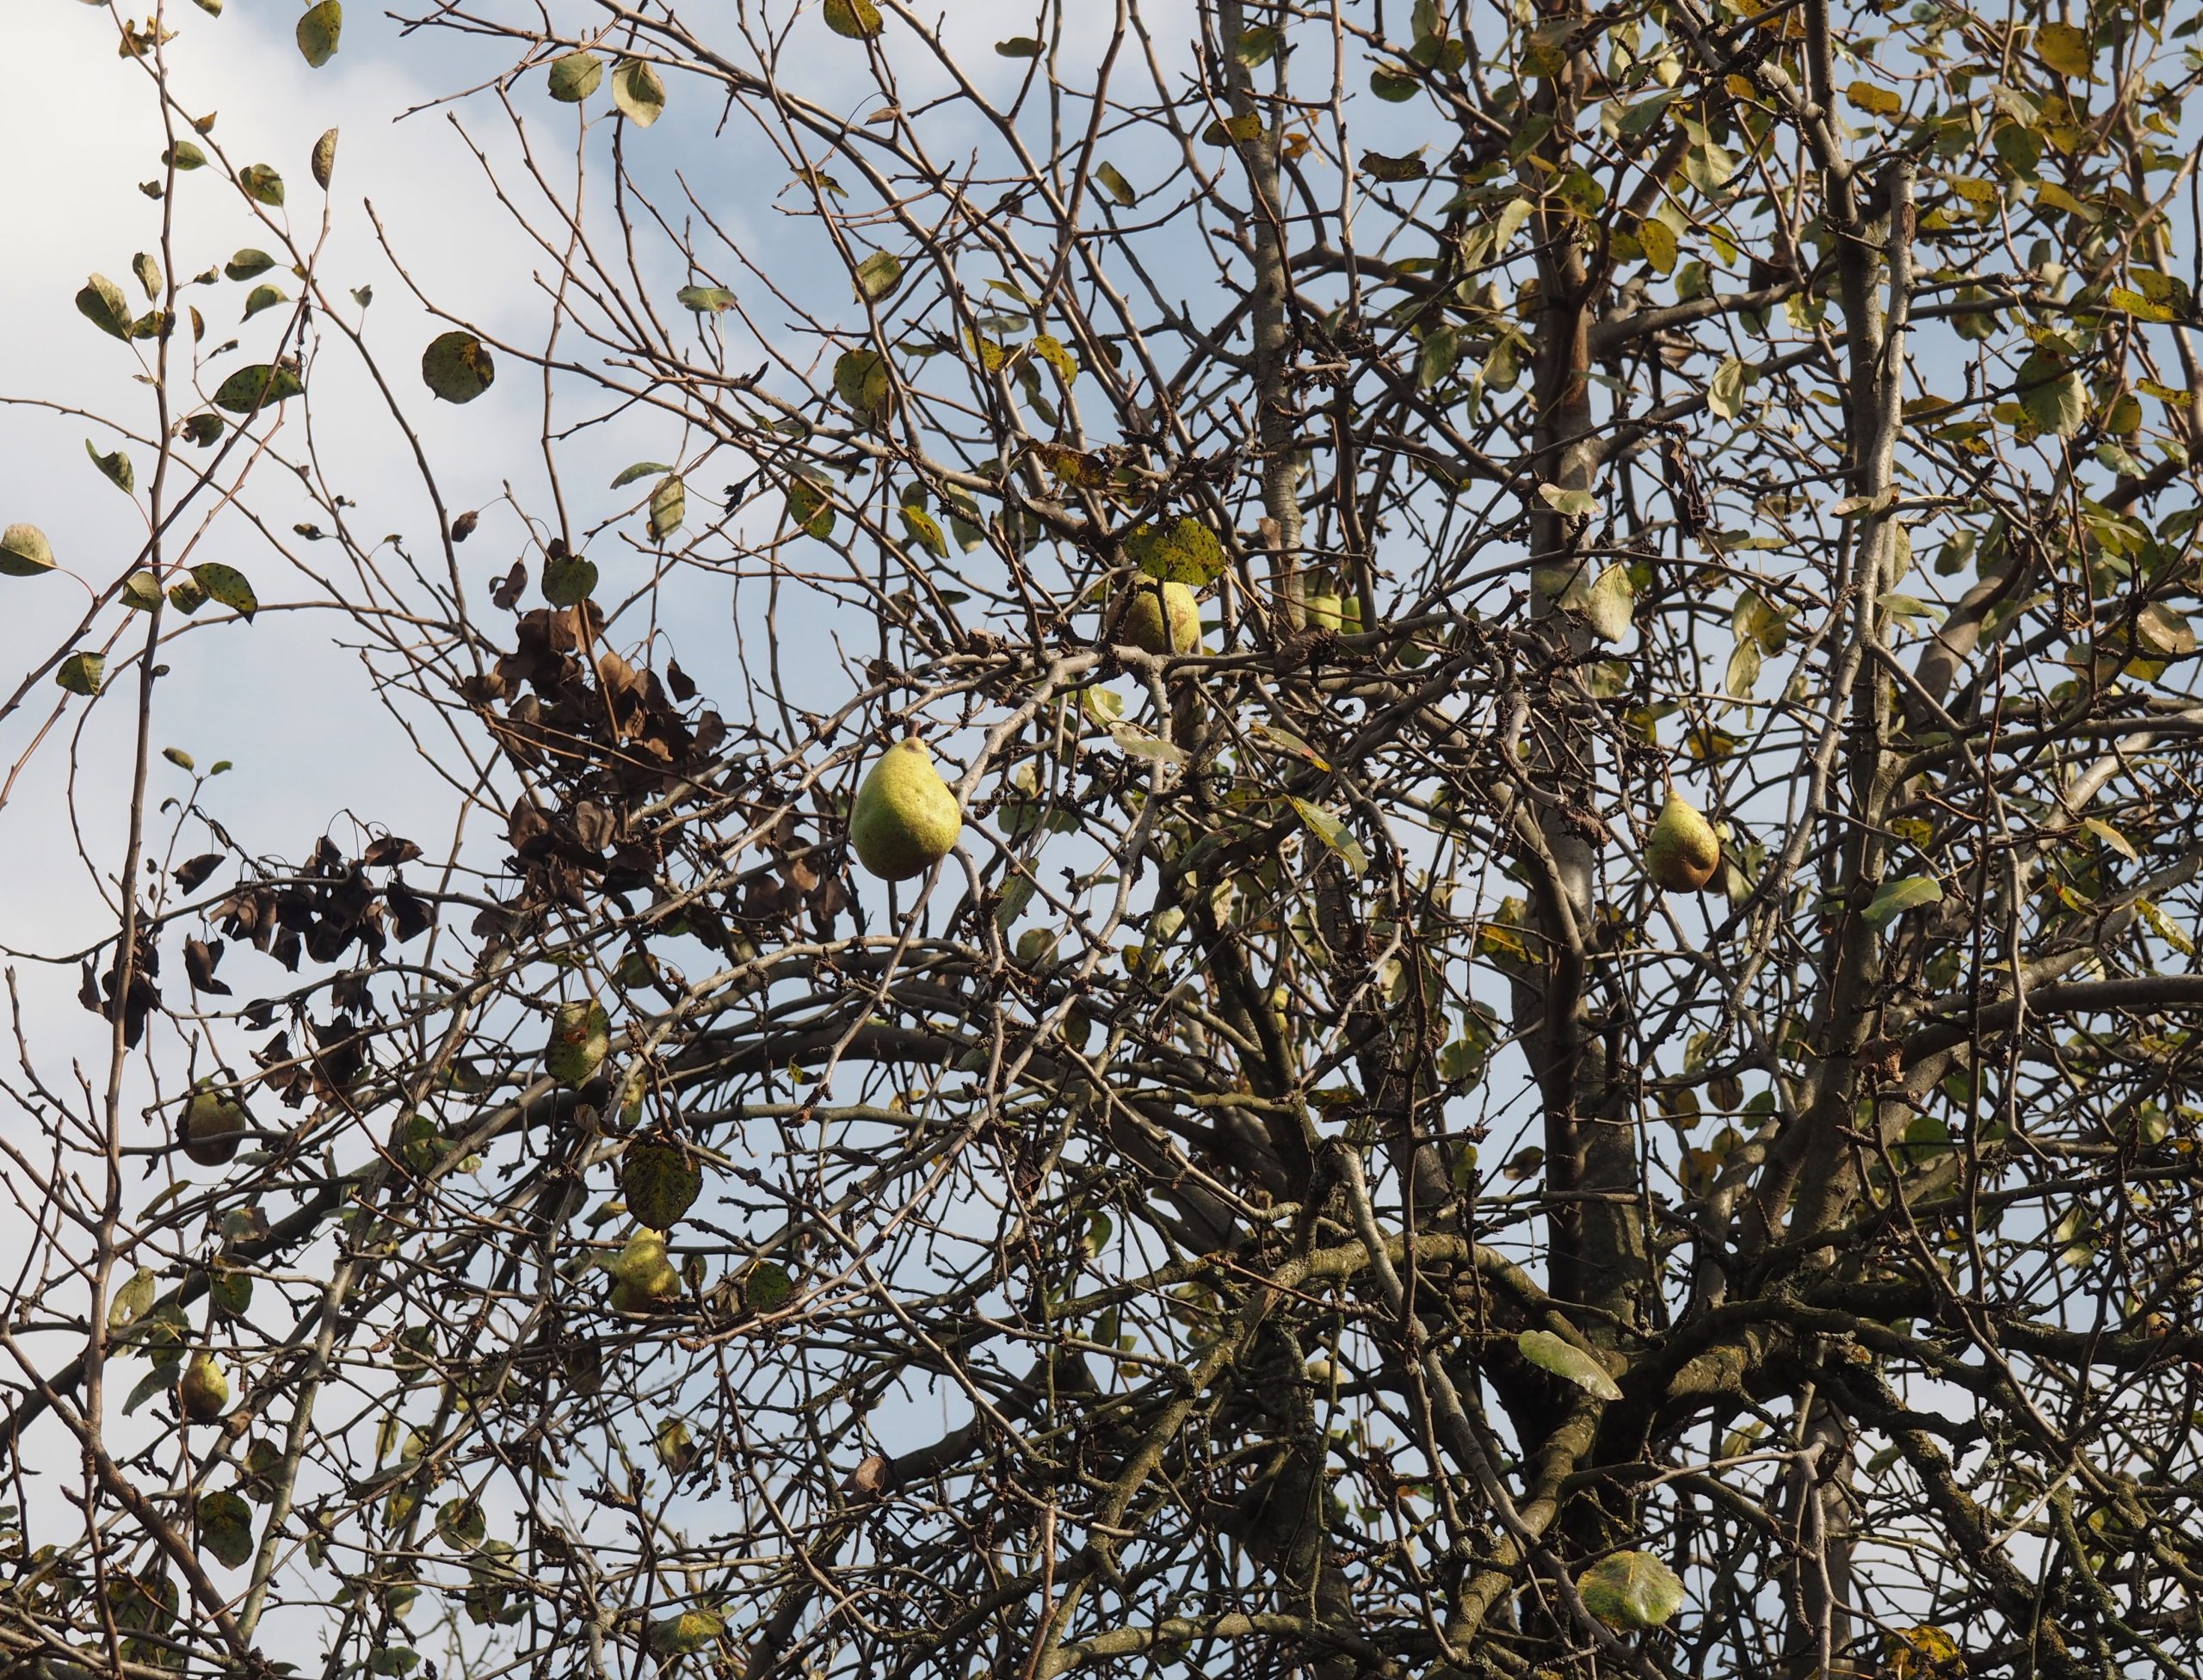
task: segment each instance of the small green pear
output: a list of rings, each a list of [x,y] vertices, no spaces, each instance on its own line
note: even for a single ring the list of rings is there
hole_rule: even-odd
[[[646,1314],[681,1296],[682,1282],[679,1271],[670,1259],[663,1233],[645,1228],[635,1232],[608,1267],[615,1281],[610,1301],[616,1311]]]
[[[227,1406],[231,1392],[227,1377],[210,1352],[200,1351],[188,1362],[177,1385],[178,1403],[185,1417],[194,1424],[211,1424],[220,1418]]]
[[[927,746],[914,738],[896,743],[874,763],[860,787],[851,814],[848,836],[864,868],[884,880],[903,880],[923,874],[951,851],[961,831],[961,815],[955,797],[935,769]]]
[[[246,1129],[250,1116],[243,1105],[231,1097],[204,1089],[195,1091],[186,1104],[181,1123],[181,1137],[187,1157],[201,1166],[219,1166],[231,1161],[238,1153],[240,1134]]]
[[[1720,862],[1720,841],[1704,815],[1689,801],[1671,790],[1647,840],[1645,855],[1646,870],[1656,885],[1668,892],[1700,891],[1713,878]]]
[[[1179,582],[1161,582],[1143,576],[1126,587],[1126,599],[1115,633],[1116,641],[1159,657],[1199,651],[1201,628],[1198,601],[1191,587]]]

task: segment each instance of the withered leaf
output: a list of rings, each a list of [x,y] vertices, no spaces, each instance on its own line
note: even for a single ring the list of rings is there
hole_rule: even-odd
[[[222,853],[211,853],[197,855],[176,866],[172,872],[172,877],[180,889],[187,893],[194,892],[208,880],[225,861]]]

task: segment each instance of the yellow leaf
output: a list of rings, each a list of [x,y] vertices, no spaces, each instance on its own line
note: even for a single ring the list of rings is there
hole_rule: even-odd
[[[2078,79],[2092,79],[2092,53],[2085,31],[2064,22],[2044,25],[2036,34],[2036,51],[2042,62],[2062,75]]]
[[[2080,216],[2086,222],[2093,224],[2101,220],[2102,213],[2100,209],[2082,201],[2055,182],[2044,180],[2036,188],[2038,202]]]
[[[1862,80],[1854,80],[1847,90],[1846,97],[1854,107],[1879,116],[1893,116],[1902,110],[1903,102],[1894,92],[1877,87]]]
[[[1674,271],[1678,255],[1678,243],[1673,232],[1663,223],[1648,219],[1638,225],[1637,237],[1649,265],[1663,276]]]
[[[2139,293],[2124,287],[2112,287],[2107,294],[2106,301],[2112,307],[2140,319],[2153,322],[2169,322],[2175,318],[2174,312],[2163,305],[2151,301]]]

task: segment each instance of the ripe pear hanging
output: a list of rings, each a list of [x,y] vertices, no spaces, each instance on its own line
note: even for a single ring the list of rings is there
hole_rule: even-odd
[[[1311,630],[1329,629],[1342,634],[1358,634],[1362,630],[1359,597],[1327,586],[1310,593],[1304,597],[1303,614],[1306,627]]]
[[[679,1271],[670,1258],[663,1234],[645,1228],[632,1237],[609,1268],[615,1280],[610,1300],[614,1310],[645,1314],[681,1297],[682,1283]]]
[[[1720,862],[1720,843],[1711,825],[1693,804],[1671,790],[1647,840],[1645,855],[1646,869],[1655,884],[1666,892],[1696,892],[1704,888],[1715,874]]]
[[[1142,576],[1126,588],[1126,599],[1115,633],[1116,642],[1158,656],[1199,651],[1201,629],[1198,601],[1189,585],[1176,582],[1159,582]]]
[[[187,1103],[181,1122],[181,1137],[187,1157],[201,1166],[217,1166],[229,1162],[238,1153],[240,1135],[246,1128],[250,1118],[244,1106],[233,1099],[210,1090],[195,1091]]]
[[[850,841],[862,866],[877,877],[892,882],[922,874],[952,850],[961,831],[961,815],[955,797],[933,766],[930,753],[922,741],[910,738],[893,744],[872,767],[857,793],[849,825]]]
[[[193,1423],[209,1424],[219,1419],[228,1405],[230,1392],[227,1376],[211,1354],[201,1350],[190,1361],[177,1384],[177,1400],[185,1417]]]

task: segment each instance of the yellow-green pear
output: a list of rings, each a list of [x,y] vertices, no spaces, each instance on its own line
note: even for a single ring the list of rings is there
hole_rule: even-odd
[[[633,1236],[608,1267],[615,1280],[610,1302],[616,1311],[646,1314],[663,1304],[679,1299],[682,1288],[679,1270],[671,1261],[663,1233],[644,1228]]]
[[[217,1167],[231,1160],[238,1151],[240,1136],[250,1121],[245,1108],[231,1098],[205,1089],[194,1092],[183,1111],[180,1129],[185,1153],[195,1164]]]
[[[1320,589],[1304,596],[1304,622],[1310,630],[1328,629],[1344,634],[1356,634],[1361,630],[1359,597],[1325,589]]]
[[[1714,876],[1720,861],[1720,841],[1706,818],[1693,804],[1671,790],[1647,840],[1645,856],[1647,871],[1655,884],[1667,892],[1695,892],[1703,888]]]
[[[1161,582],[1142,576],[1126,587],[1124,608],[1115,633],[1116,642],[1158,656],[1195,652],[1200,648],[1201,628],[1198,601],[1191,587],[1179,582]]]
[[[908,738],[895,744],[874,763],[859,788],[850,818],[849,837],[859,860],[867,871],[884,880],[901,880],[922,874],[952,850],[961,831],[961,815],[955,797],[933,765],[929,751],[921,740]]]
[[[208,1424],[220,1418],[228,1405],[230,1390],[226,1375],[211,1354],[201,1350],[188,1364],[177,1385],[177,1398],[182,1413],[190,1422]]]

